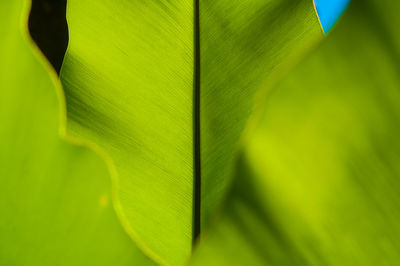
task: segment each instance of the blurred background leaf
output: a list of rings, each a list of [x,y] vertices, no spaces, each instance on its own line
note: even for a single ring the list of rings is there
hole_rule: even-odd
[[[90,265],[154,265],[151,261],[141,253],[124,231],[115,214],[111,201],[111,191],[110,179],[104,161],[86,148],[70,144],[59,138],[60,117],[65,120],[60,111],[61,87],[55,75],[29,39],[27,24],[28,6],[27,1],[19,0],[2,0],[0,4],[0,87],[0,180],[0,265],[14,266],[77,265],[85,266]],[[60,96],[56,97],[56,86]]]

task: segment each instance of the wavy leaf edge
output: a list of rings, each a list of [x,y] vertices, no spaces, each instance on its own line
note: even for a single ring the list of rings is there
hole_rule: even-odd
[[[94,142],[68,134],[68,125],[66,99],[63,87],[57,73],[31,36],[28,29],[29,17],[32,7],[32,0],[24,0],[23,9],[21,15],[20,26],[20,32],[23,39],[30,49],[32,54],[43,67],[46,71],[50,79],[56,94],[58,106],[59,126],[58,124],[59,131],[58,133],[60,140],[72,145],[85,148],[91,151],[103,161],[108,170],[108,174],[111,180],[111,191],[113,208],[123,230],[139,248],[145,255],[158,264],[163,265],[169,265],[164,261],[150,249],[137,237],[135,232],[129,227],[121,207],[116,187],[118,183],[118,174],[111,157],[101,148]],[[66,55],[68,50],[67,48]]]

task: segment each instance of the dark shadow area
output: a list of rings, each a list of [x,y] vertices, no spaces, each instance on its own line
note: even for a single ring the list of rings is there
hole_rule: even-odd
[[[66,20],[66,0],[32,0],[32,8],[29,20],[29,30],[33,39],[58,73],[60,72],[61,67],[68,43],[68,28]]]

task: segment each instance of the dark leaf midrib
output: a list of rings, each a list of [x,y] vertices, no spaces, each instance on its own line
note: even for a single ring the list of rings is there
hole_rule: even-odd
[[[200,226],[201,204],[201,165],[200,142],[200,23],[199,0],[194,0],[194,93],[193,95],[194,99],[194,103],[193,107],[194,111],[194,128],[193,132],[194,136],[194,185],[193,189],[194,193],[193,204],[193,245],[200,234]]]

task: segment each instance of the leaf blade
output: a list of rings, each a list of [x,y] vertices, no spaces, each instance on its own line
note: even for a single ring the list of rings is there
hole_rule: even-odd
[[[398,161],[400,148],[397,138],[400,123],[398,106],[400,82],[398,77],[399,69],[399,47],[394,29],[399,18],[388,19],[384,10],[399,10],[400,6],[393,3],[372,1],[353,1],[346,16],[321,47],[291,72],[268,98],[266,109],[254,135],[248,139],[242,151],[235,183],[219,220],[200,244],[193,260],[193,265],[225,263],[237,265],[245,263],[268,265],[393,265],[398,261],[398,188],[399,172]]]
[[[194,91],[195,58],[193,1],[185,1],[175,5],[167,1],[153,1],[146,3],[102,0],[94,2],[70,1],[68,8],[71,41],[62,70],[61,76],[66,91],[70,133],[94,141],[111,156],[118,172],[119,201],[116,202],[124,216],[123,221],[132,238],[146,246],[166,263],[181,264],[187,260],[191,252],[193,237],[193,214],[194,199],[195,159],[193,121],[195,106]],[[222,1],[200,1],[200,74],[200,100],[201,198],[201,226],[205,228],[208,220],[223,196],[232,170],[234,153],[245,126],[248,117],[252,111],[256,96],[264,83],[274,83],[282,69],[289,68],[296,51],[306,51],[322,34],[311,2],[300,0],[293,1],[277,0],[272,3],[257,0],[254,4]],[[219,32],[225,23],[234,25],[230,33],[234,38],[225,38]],[[211,76],[227,66],[227,74],[215,84]],[[270,26],[274,38],[260,35],[266,24]],[[233,62],[247,61],[237,69],[230,63],[230,55]],[[278,33],[281,26],[290,32],[282,36]],[[226,13],[227,19],[216,13],[219,9]],[[214,62],[220,51],[223,56],[220,62]],[[272,15],[275,10],[282,11],[283,16]],[[236,75],[241,75],[246,80],[240,83]],[[241,8],[247,12],[242,16],[237,16]],[[230,100],[234,100],[227,109],[223,105]],[[239,26],[241,22],[246,22],[247,29]],[[238,54],[228,54],[232,47]],[[225,136],[225,129],[233,130]],[[255,56],[252,49],[258,50]],[[254,22],[251,17],[255,14]]]

